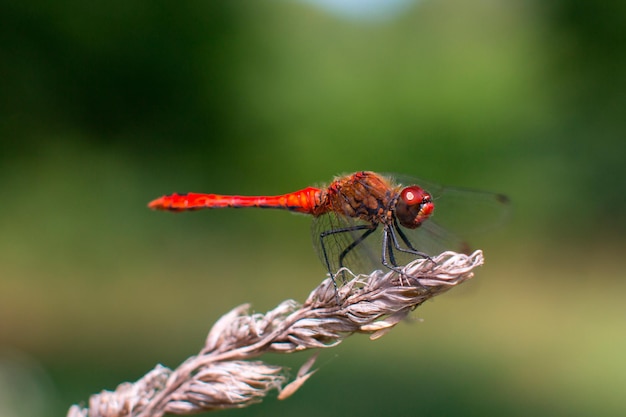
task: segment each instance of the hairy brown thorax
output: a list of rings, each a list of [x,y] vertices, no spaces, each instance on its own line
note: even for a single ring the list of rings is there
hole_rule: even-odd
[[[362,171],[350,176],[341,177],[332,182],[322,194],[319,212],[313,214],[317,216],[329,212],[341,213],[348,217],[358,218],[370,223],[380,223],[389,224],[392,214],[391,209],[395,204],[398,193],[397,187],[392,186],[387,179],[373,172]]]

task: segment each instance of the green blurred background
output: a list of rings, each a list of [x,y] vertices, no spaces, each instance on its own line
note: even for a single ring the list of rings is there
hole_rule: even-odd
[[[320,371],[287,401],[268,400],[247,410],[229,411],[230,416],[301,415],[466,415],[626,416],[626,285],[620,268],[626,247],[625,149],[626,117],[626,3],[575,0],[531,1],[392,0],[385,8],[374,1],[270,1],[215,1],[1,2],[0,18],[0,416],[63,416],[70,405],[121,382],[135,380],[159,362],[172,368],[199,349],[212,322],[233,306],[249,301],[261,313],[287,297],[302,301],[326,273],[311,247],[308,218],[275,211],[230,210],[175,215],[148,211],[146,202],[165,193],[191,191],[248,194],[281,193],[329,181],[334,175],[363,169],[412,175],[442,183],[504,192],[512,198],[514,218],[507,226],[479,241],[488,261],[473,281],[419,308],[412,316],[426,320],[403,323],[376,343],[358,335],[320,356]],[[297,368],[307,355],[267,358]]]

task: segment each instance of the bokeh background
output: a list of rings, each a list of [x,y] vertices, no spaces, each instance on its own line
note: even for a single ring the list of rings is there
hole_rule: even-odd
[[[199,349],[211,324],[228,309],[248,301],[261,313],[287,297],[302,301],[326,273],[310,245],[309,218],[276,211],[231,210],[177,214],[149,212],[146,202],[165,193],[191,191],[248,194],[281,193],[329,181],[334,175],[364,169],[413,175],[440,183],[505,192],[513,201],[513,220],[479,242],[488,260],[473,281],[419,308],[412,316],[425,320],[403,323],[376,343],[358,335],[320,355],[320,371],[286,402],[271,398],[253,408],[228,412],[230,416],[301,415],[466,415],[626,416],[626,284],[622,265],[625,252],[626,2],[462,0],[320,1],[169,1],[2,2],[0,13],[0,410],[1,416],[63,416],[71,404],[87,400],[89,395],[138,378],[159,362],[172,368]],[[297,368],[307,356],[269,357],[269,361]]]

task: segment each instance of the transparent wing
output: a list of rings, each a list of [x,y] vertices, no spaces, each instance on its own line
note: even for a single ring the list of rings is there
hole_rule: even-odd
[[[370,273],[375,270],[387,270],[383,264],[383,243],[384,225],[379,225],[373,232],[368,223],[333,213],[329,213],[314,219],[312,226],[312,239],[318,255],[323,265],[334,275],[342,267],[347,267],[353,274],[364,273]],[[453,250],[465,253],[467,245],[463,239],[449,232],[434,222],[427,222],[421,228],[411,230],[399,226],[413,248],[432,256],[436,255],[446,250]],[[396,265],[405,265],[420,256],[396,250],[395,246],[392,250]],[[402,248],[409,249],[397,232],[396,235],[397,241]]]
[[[372,233],[370,224],[365,222],[333,212],[331,212],[314,219],[312,225],[312,238],[314,246],[320,259],[325,267],[330,267],[330,271],[334,274],[342,267],[346,267],[356,274],[361,273],[370,273],[374,270],[383,268],[381,262],[382,252],[382,240],[383,226],[378,226]]]
[[[426,190],[432,195],[435,208],[433,215],[419,228],[412,230],[404,230],[417,249],[421,250],[431,255],[440,253],[445,250],[453,250],[463,252],[467,252],[473,249],[471,243],[479,236],[503,226],[509,220],[512,211],[509,198],[502,194],[476,190],[442,186],[423,180],[411,178],[403,178],[401,184],[405,186],[410,185],[418,185]]]
[[[464,237],[469,237],[491,231],[503,226],[509,219],[511,212],[511,207],[508,197],[502,194],[455,188],[442,188],[434,193],[435,212],[432,218],[439,225]]]
[[[418,228],[410,230],[402,228],[405,234],[415,249],[423,252],[430,256],[435,256],[445,251],[450,250],[463,253],[467,253],[471,252],[471,247],[469,242],[462,237],[457,235],[445,228],[441,226],[431,219]]]

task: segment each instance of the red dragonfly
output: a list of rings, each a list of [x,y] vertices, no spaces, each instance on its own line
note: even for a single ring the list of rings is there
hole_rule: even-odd
[[[238,208],[251,207],[280,209],[311,215],[315,218],[313,229],[313,237],[320,256],[334,281],[338,269],[348,265],[353,272],[371,272],[372,259],[390,269],[399,270],[399,257],[417,257],[428,258],[444,250],[458,250],[466,252],[470,249],[464,240],[438,225],[435,220],[440,217],[445,221],[446,215],[435,215],[435,207],[448,201],[460,203],[456,210],[465,213],[465,220],[458,220],[457,228],[474,223],[481,229],[486,218],[488,223],[494,223],[494,216],[501,218],[508,201],[504,195],[483,192],[445,188],[429,184],[429,191],[416,184],[404,186],[390,177],[372,172],[362,171],[337,178],[325,188],[308,187],[295,192],[274,196],[241,196],[197,193],[174,194],[161,197],[149,203],[150,208],[159,210],[180,211],[231,207]],[[369,236],[382,229],[377,239]]]

